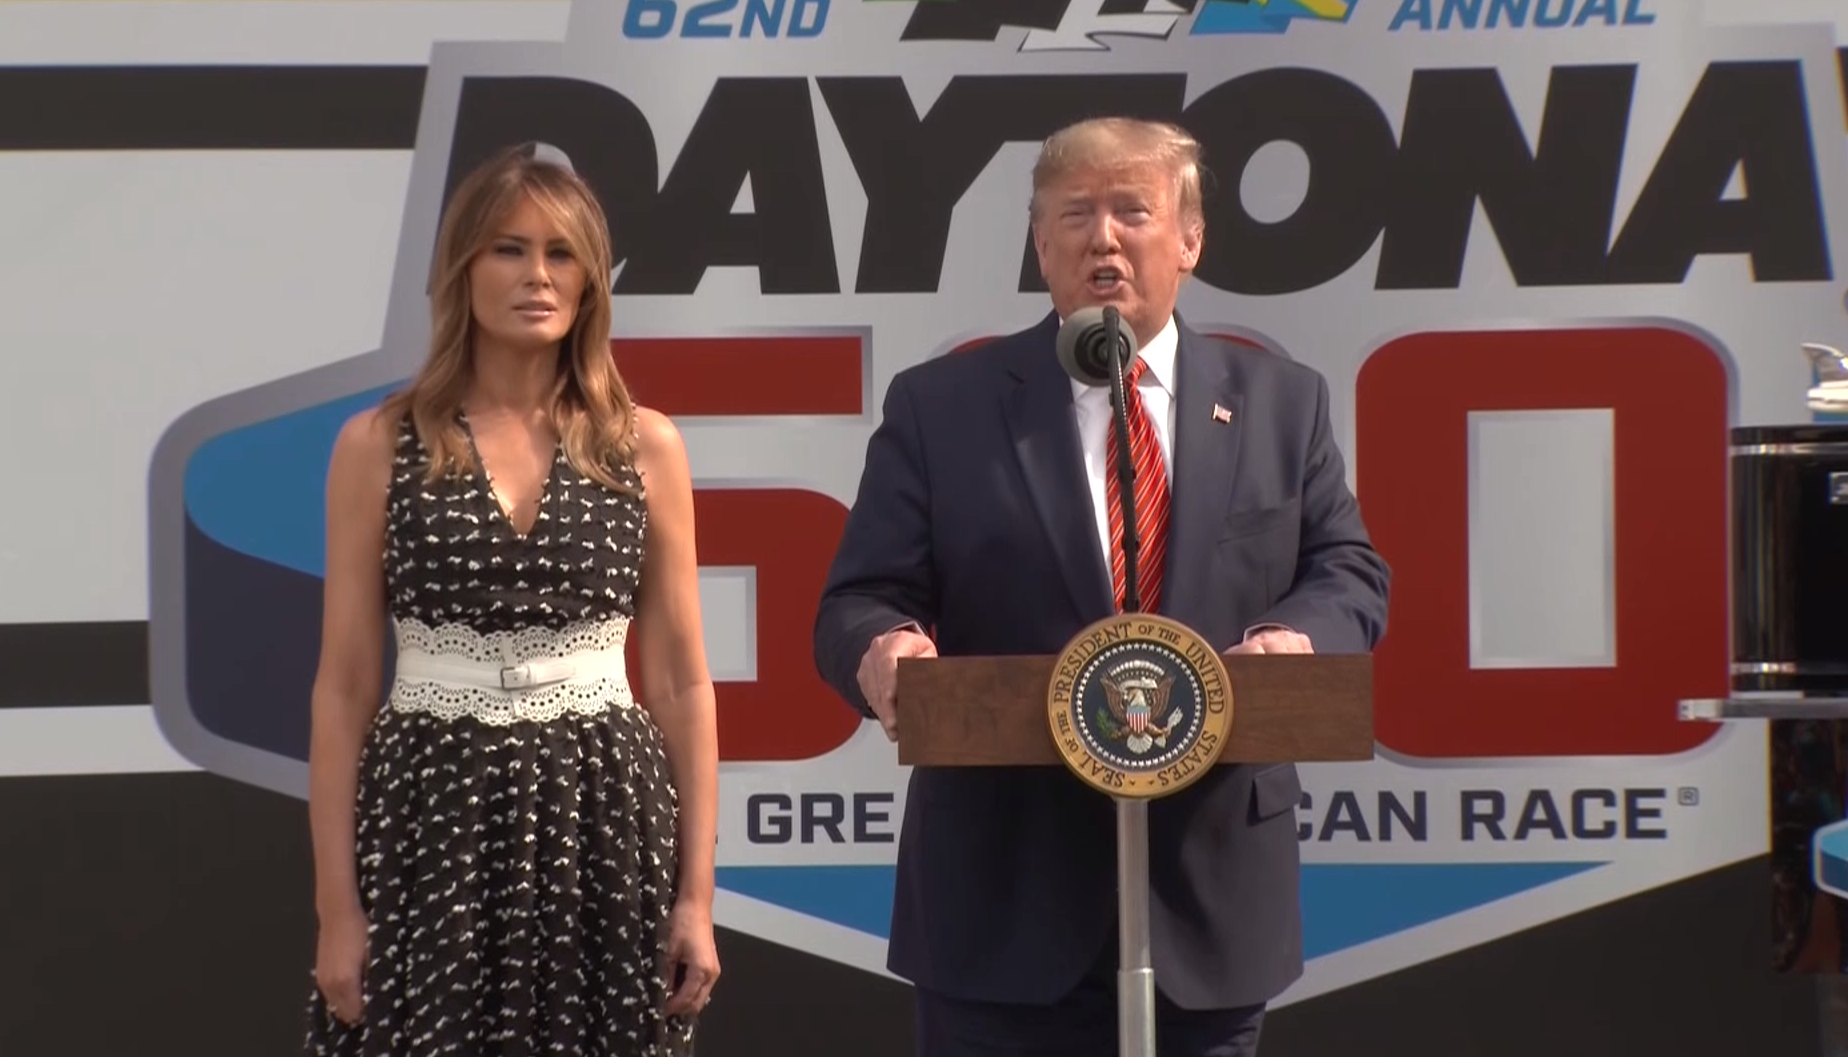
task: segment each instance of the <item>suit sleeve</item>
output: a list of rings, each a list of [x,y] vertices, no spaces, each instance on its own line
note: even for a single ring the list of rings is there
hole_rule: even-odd
[[[873,716],[858,685],[857,668],[873,637],[907,624],[934,625],[935,599],[928,482],[924,466],[921,431],[906,375],[901,372],[887,389],[881,421],[868,442],[860,484],[823,589],[814,629],[814,658],[822,678],[858,712]]]
[[[1308,636],[1314,650],[1320,653],[1369,653],[1385,633],[1390,570],[1371,543],[1355,497],[1347,485],[1345,462],[1332,434],[1327,381],[1318,374],[1302,495],[1302,526],[1294,584],[1269,611],[1253,621],[1253,625],[1281,624]]]

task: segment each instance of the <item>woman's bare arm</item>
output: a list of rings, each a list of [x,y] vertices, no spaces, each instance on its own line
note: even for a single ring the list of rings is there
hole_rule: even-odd
[[[639,464],[647,491],[648,525],[638,613],[639,657],[644,704],[662,732],[679,799],[679,900],[709,912],[713,898],[717,799],[717,744],[715,697],[704,648],[699,598],[691,476],[683,440],[667,417],[648,409],[638,409]]]
[[[315,872],[315,903],[320,920],[360,912],[355,859],[355,799],[359,757],[366,733],[379,706],[385,617],[382,555],[394,436],[390,425],[374,411],[352,417],[341,429],[333,449],[326,489],[326,561],[320,657],[312,692],[309,767],[309,805]]]

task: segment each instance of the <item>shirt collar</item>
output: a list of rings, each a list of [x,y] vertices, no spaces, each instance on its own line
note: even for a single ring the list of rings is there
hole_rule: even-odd
[[[1139,357],[1147,363],[1145,374],[1153,379],[1166,393],[1173,394],[1175,390],[1174,384],[1175,368],[1178,345],[1178,329],[1171,314],[1163,328],[1140,350]]]

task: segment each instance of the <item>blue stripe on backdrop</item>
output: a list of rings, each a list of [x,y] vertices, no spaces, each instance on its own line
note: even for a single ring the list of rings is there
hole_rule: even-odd
[[[1604,864],[1596,862],[1426,864],[1304,865],[1301,890],[1306,957],[1313,959],[1558,881]],[[719,868],[716,881],[721,888],[882,938],[887,938],[896,869],[882,866],[759,866]]]

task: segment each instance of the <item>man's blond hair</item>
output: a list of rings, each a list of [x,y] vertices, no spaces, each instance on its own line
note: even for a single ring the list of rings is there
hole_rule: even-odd
[[[1108,169],[1146,165],[1160,167],[1172,176],[1174,183],[1174,204],[1184,225],[1204,226],[1202,149],[1195,137],[1176,124],[1124,117],[1103,117],[1084,120],[1061,129],[1044,141],[1032,174],[1032,194],[1029,207],[1030,219],[1038,222],[1041,194],[1047,186],[1074,172],[1089,169]]]

